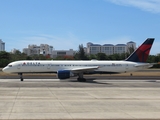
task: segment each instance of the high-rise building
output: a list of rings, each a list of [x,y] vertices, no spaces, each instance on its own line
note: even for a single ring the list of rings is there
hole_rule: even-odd
[[[0,38],[0,51],[5,51],[5,44]]]

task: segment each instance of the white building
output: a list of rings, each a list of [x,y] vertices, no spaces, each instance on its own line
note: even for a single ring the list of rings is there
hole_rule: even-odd
[[[88,43],[87,44],[87,54],[96,54],[101,52],[101,45],[99,44],[94,44],[90,42]]]
[[[136,48],[136,43],[132,41],[131,41],[127,43],[127,53],[128,51],[130,54],[130,49],[132,49],[132,47],[134,51]]]
[[[94,43],[88,42],[87,45],[87,52],[85,53],[90,54],[90,46]]]
[[[120,54],[128,52],[127,51],[127,45],[125,44],[118,44],[114,46],[114,54]]]
[[[97,44],[92,44],[90,47],[90,54],[96,54],[101,52],[101,45]]]
[[[14,54],[18,51],[20,50],[14,48],[15,49],[10,50],[12,51],[10,52]]]
[[[51,55],[53,50],[53,46],[50,46],[46,44],[41,44],[40,47],[40,54],[42,54]]]
[[[101,53],[105,53],[106,55],[110,55],[114,54],[114,45],[112,44],[105,44],[101,46]]]
[[[85,53],[87,53],[87,47],[85,47],[83,48]]]
[[[76,51],[72,51],[74,50],[72,49],[68,50],[53,50],[52,54],[53,56],[53,58],[55,58],[59,56],[67,56],[65,55],[70,56],[74,56],[75,52]]]
[[[115,45],[111,44],[106,44],[102,45],[98,44],[94,44],[90,42],[87,43],[87,54],[91,54],[104,53],[107,55],[118,54],[120,54],[128,52],[128,49],[131,47],[133,47],[135,51],[136,47],[136,43],[135,43],[131,41],[126,44],[119,44]]]
[[[48,44],[41,44],[40,46],[34,45],[28,45],[28,48],[24,48],[23,51],[23,53],[27,54],[28,56],[33,55],[37,55],[41,54],[46,55],[50,55],[52,57],[53,46],[49,46]]]
[[[5,44],[0,38],[0,51],[5,51]]]

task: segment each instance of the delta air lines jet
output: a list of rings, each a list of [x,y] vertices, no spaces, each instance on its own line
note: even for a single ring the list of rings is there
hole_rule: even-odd
[[[140,70],[148,68],[153,66],[153,64],[151,63],[146,63],[150,50],[154,41],[154,38],[148,38],[142,45],[129,56],[126,60],[118,61],[100,61],[96,60],[86,61],[56,61],[50,60],[52,61],[42,60],[44,61],[36,60],[29,60],[17,61],[10,63],[4,68],[3,67],[3,72],[8,73],[18,73],[20,76],[21,81],[23,81],[23,77],[22,74],[25,73],[57,73],[57,77],[61,80],[61,79],[65,79],[69,78],[73,76],[78,76],[77,80],[80,81],[86,81],[86,80],[83,76],[83,74],[88,73],[92,74],[93,73],[122,73]]]

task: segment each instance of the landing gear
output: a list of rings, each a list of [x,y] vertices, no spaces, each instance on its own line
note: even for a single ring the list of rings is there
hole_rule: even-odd
[[[83,78],[83,73],[79,73],[78,76],[77,81],[82,82],[86,82],[86,80],[87,79]]]
[[[22,73],[18,73],[19,76],[20,74],[20,80],[23,81],[23,74]]]

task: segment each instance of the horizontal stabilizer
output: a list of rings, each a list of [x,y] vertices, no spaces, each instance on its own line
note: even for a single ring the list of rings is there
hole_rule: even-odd
[[[136,67],[152,67],[153,65],[160,64],[160,62],[156,63],[152,63],[140,64],[134,66]]]

